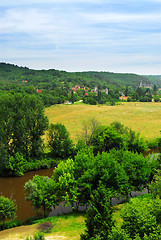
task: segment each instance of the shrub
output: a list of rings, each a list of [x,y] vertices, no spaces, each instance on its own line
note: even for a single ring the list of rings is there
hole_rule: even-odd
[[[8,229],[16,227],[23,225],[22,224],[20,220],[9,220],[11,221],[7,221],[3,224],[4,223],[0,223],[0,231],[5,230],[3,229]]]
[[[42,223],[38,226],[38,228],[41,232],[48,233],[50,232],[53,227],[53,224],[49,221]]]
[[[148,147],[149,149],[153,149],[158,147],[158,139],[153,139],[149,141],[148,142]]]
[[[37,232],[39,233],[35,233],[33,237],[27,237],[26,240],[45,240],[44,234],[41,232]]]

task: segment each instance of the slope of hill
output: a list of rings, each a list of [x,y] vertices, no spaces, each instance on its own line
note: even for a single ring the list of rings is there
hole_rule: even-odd
[[[149,79],[149,80],[151,83],[157,85],[160,89],[161,87],[161,75],[145,75],[146,78]]]
[[[59,71],[54,69],[46,70],[34,70],[24,67],[19,67],[15,65],[3,63],[0,63],[0,81],[1,85],[0,90],[6,90],[6,84],[12,85],[16,84],[17,86],[28,85],[43,89],[50,90],[54,89],[55,87],[70,88],[77,84],[86,86],[92,88],[96,86],[101,89],[107,87],[120,87],[128,85],[136,88],[142,80],[146,84],[151,83],[151,81],[147,77],[134,74],[124,74],[108,72],[96,72],[92,71],[88,72],[75,72],[71,73],[63,71]],[[154,79],[153,83],[155,83]]]

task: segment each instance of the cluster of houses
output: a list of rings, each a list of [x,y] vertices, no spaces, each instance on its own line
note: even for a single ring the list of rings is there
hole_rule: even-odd
[[[71,88],[70,92],[70,94],[72,90],[74,94],[75,93],[76,93],[78,89],[83,89],[85,92],[84,96],[88,96],[89,88],[90,87],[83,87],[85,86],[81,87],[78,85],[74,86],[76,87]],[[95,88],[90,91],[93,92],[97,94],[98,94],[98,88],[96,85]],[[99,90],[101,92],[105,92],[108,96],[108,89],[106,88],[107,89]]]
[[[152,84],[149,84],[143,83],[142,79],[139,86],[139,87],[152,89]]]

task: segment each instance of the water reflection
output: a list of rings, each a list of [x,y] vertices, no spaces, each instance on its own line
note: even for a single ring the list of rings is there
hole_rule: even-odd
[[[32,171],[24,174],[24,176],[20,177],[14,177],[4,178],[0,177],[0,195],[6,197],[7,197],[13,200],[17,206],[17,212],[16,214],[18,219],[23,220],[24,220],[29,217],[34,216],[36,216],[35,212],[34,212],[30,202],[25,201],[24,193],[25,195],[24,187],[25,183],[35,175],[47,176],[51,177],[53,173],[53,169],[43,169],[45,170]]]

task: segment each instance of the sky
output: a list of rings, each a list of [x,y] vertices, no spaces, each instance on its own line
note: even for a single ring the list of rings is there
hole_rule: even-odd
[[[63,70],[72,72],[81,71],[102,71],[126,73],[133,73],[147,75],[161,75],[161,0],[5,0],[0,2],[0,62],[4,62],[27,67],[34,69],[52,69]]]

